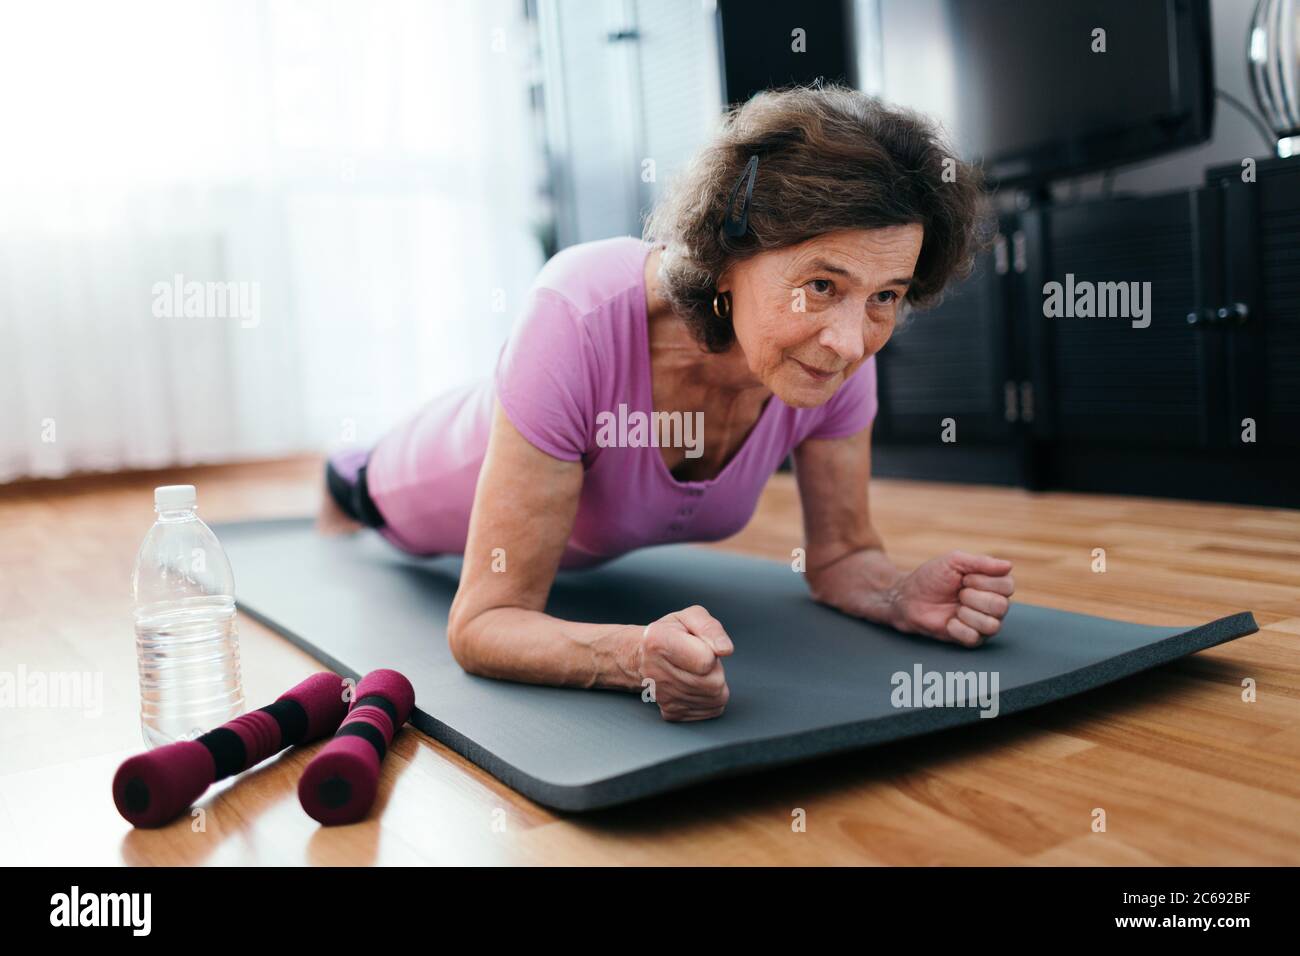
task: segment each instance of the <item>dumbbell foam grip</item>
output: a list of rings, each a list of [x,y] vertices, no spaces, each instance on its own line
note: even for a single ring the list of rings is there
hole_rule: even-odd
[[[269,705],[236,718],[194,740],[177,742],[131,757],[120,766],[113,780],[113,797],[120,814],[136,827],[158,827],[170,821],[192,804],[213,782],[250,768],[288,746],[318,739],[335,731],[346,714],[345,683],[338,675],[323,671],[304,680]]]
[[[353,823],[365,817],[373,805],[377,793],[381,762],[397,730],[407,721],[414,706],[414,690],[408,679],[396,671],[381,669],[367,674],[357,687],[355,702],[334,737],[309,763],[299,783],[299,797],[304,810],[320,823],[327,825]]]

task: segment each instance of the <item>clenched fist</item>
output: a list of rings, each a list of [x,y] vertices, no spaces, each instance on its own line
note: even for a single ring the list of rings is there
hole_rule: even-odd
[[[978,647],[997,632],[1010,606],[1010,598],[1014,592],[1011,561],[955,550],[926,562],[898,581],[894,588],[894,628],[907,633],[919,633],[970,647]]]
[[[637,669],[644,687],[648,678],[663,719],[671,721],[692,721],[714,718],[721,715],[729,698],[729,694],[721,659],[731,654],[735,648],[721,624],[702,607],[697,605],[667,615],[647,627],[637,649]]]

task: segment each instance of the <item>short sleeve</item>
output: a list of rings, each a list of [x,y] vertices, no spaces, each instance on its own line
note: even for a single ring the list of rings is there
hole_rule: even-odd
[[[530,295],[526,309],[513,326],[509,337],[498,358],[494,379],[496,394],[507,416],[528,442],[550,456],[567,461],[580,460],[588,449],[592,417],[592,390],[588,372],[591,367],[590,343],[576,310],[566,298],[541,286]]]
[[[805,437],[820,439],[840,438],[855,434],[874,422],[878,406],[876,366],[876,357],[874,353],[845,381],[823,408],[823,416]]]

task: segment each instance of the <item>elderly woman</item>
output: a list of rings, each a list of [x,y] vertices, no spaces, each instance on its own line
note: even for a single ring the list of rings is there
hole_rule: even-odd
[[[876,408],[874,355],[890,338],[903,305],[932,302],[951,279],[967,275],[980,234],[978,171],[957,162],[929,123],[850,89],[796,89],[760,94],[728,115],[719,133],[671,188],[646,225],[646,241],[626,236],[564,249],[544,267],[490,379],[440,396],[366,451],[334,456],[327,468],[328,504],[413,554],[463,553],[466,560],[447,629],[451,650],[464,670],[517,681],[639,691],[651,677],[662,716],[671,721],[721,716],[729,696],[723,661],[734,649],[725,625],[700,606],[685,607],[656,621],[597,624],[556,619],[543,611],[557,569],[589,566],[651,544],[724,539],[745,526],[768,479],[792,452],[803,511],[807,584],[813,599],[870,621],[974,648],[998,632],[1014,589],[1008,560],[953,550],[905,574],[888,558],[868,512],[872,425]],[[655,412],[674,425],[667,436],[636,427]]]

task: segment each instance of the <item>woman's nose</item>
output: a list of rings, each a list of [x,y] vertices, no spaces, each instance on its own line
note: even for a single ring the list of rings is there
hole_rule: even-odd
[[[819,344],[835,353],[844,364],[851,364],[862,358],[866,351],[865,324],[860,314],[856,316],[849,314],[849,309],[845,311],[821,330]]]

